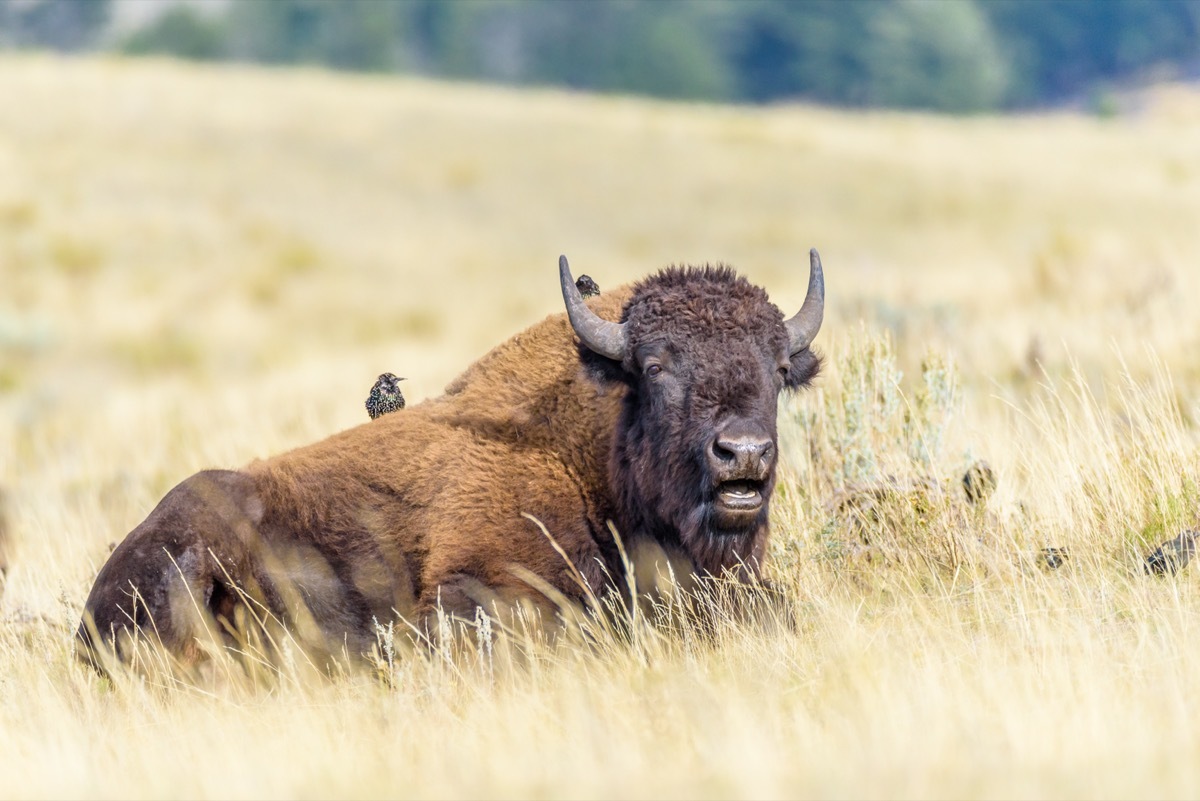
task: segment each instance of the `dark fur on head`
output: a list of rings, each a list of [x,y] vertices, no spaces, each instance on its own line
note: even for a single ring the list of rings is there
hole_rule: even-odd
[[[580,357],[595,380],[624,382],[628,388],[615,434],[609,470],[621,529],[682,547],[700,570],[715,573],[741,563],[756,574],[766,545],[769,500],[774,487],[777,460],[773,458],[761,486],[764,503],[752,524],[734,529],[722,529],[712,513],[717,484],[706,453],[719,427],[731,419],[748,420],[763,431],[777,449],[776,404],[779,392],[808,385],[820,370],[820,357],[808,349],[789,355],[784,316],[763,291],[724,265],[697,267],[671,267],[637,284],[621,318],[627,325],[629,346],[621,365],[580,346]],[[658,368],[653,376],[647,369],[650,364]]]

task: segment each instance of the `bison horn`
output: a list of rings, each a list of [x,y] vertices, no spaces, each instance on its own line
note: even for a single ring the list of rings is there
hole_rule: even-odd
[[[810,278],[806,297],[800,310],[785,323],[790,339],[789,353],[796,354],[809,346],[820,329],[823,320],[824,302],[824,286],[822,266],[818,252],[815,248],[810,250]]]
[[[559,265],[561,288],[568,316],[573,329],[585,346],[596,353],[617,361],[623,360],[626,349],[626,325],[603,320],[587,307],[571,275],[566,255],[560,256]]]

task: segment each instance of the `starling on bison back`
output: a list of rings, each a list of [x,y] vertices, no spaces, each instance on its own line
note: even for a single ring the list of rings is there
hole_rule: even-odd
[[[370,419],[374,420],[383,415],[405,408],[405,401],[399,385],[400,381],[407,380],[390,373],[382,373],[371,389],[365,404]]]
[[[553,314],[503,343],[466,369],[441,395],[301,448],[233,470],[204,470],[178,484],[114,551],[95,579],[77,633],[81,654],[94,664],[131,659],[138,642],[156,643],[187,665],[202,660],[213,642],[239,648],[238,621],[254,621],[267,609],[313,657],[369,653],[378,625],[401,616],[425,636],[437,636],[439,613],[473,621],[480,614],[504,617],[519,605],[531,604],[552,624],[562,599],[585,607],[591,598],[627,589],[626,562],[610,527],[617,529],[638,573],[669,565],[681,582],[721,573],[749,584],[759,584],[769,536],[768,511],[778,468],[776,412],[779,395],[808,386],[821,368],[811,347],[823,320],[824,286],[821,262],[813,250],[807,295],[797,314],[787,319],[762,290],[726,266],[674,267],[585,301],[563,256],[559,283],[567,314]]]

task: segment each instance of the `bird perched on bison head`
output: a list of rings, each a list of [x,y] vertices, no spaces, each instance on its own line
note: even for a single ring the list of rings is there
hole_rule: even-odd
[[[597,283],[588,274],[581,274],[575,283],[576,287],[584,299],[600,295],[600,289]]]

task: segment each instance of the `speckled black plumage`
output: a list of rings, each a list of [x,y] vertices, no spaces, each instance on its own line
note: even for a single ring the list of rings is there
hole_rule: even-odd
[[[405,380],[390,373],[385,373],[380,375],[371,389],[365,404],[369,416],[373,420],[383,415],[403,409],[406,404],[398,382]]]
[[[575,282],[577,288],[584,299],[597,296],[600,294],[600,289],[597,283],[591,277],[586,274],[581,274]]]

